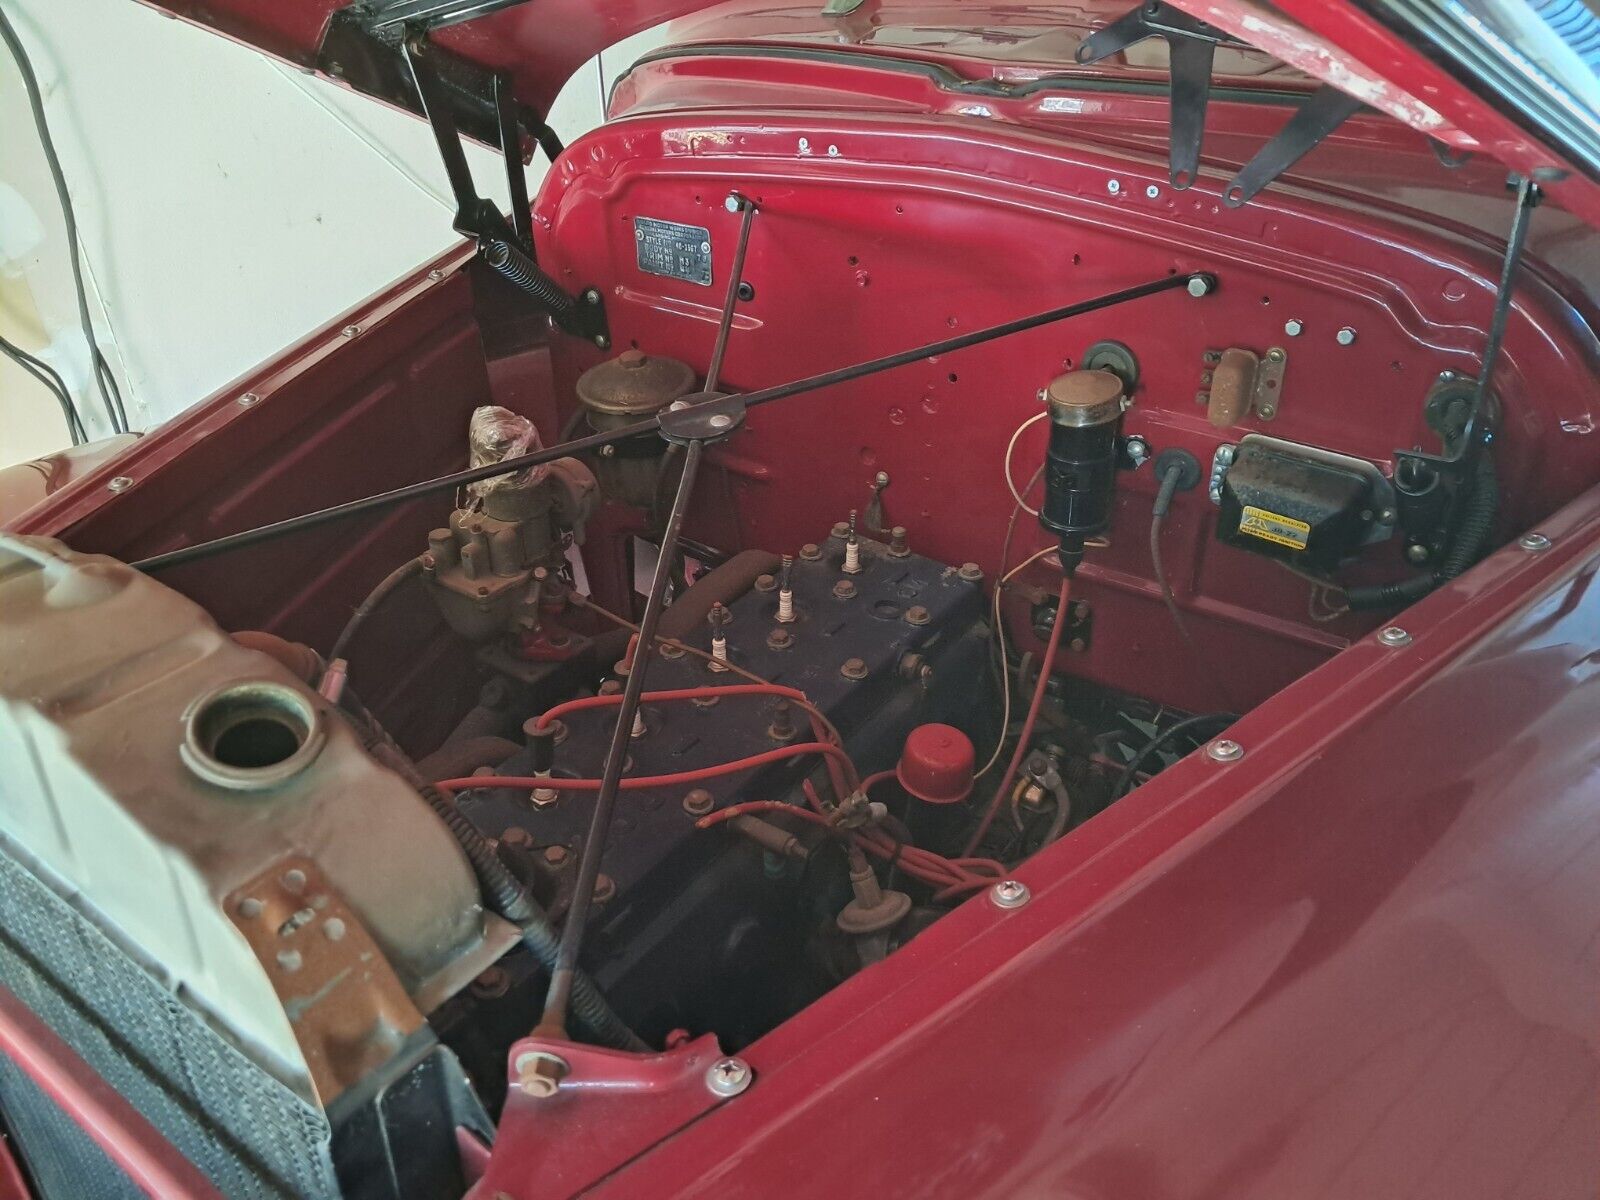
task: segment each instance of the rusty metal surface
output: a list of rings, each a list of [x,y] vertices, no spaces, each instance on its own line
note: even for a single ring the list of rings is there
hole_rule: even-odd
[[[420,1028],[424,1020],[369,932],[311,859],[297,856],[279,861],[232,893],[225,902],[228,914],[256,954],[281,1001],[306,1060],[319,1101],[326,1106],[345,1089],[388,1060],[410,1034]]]

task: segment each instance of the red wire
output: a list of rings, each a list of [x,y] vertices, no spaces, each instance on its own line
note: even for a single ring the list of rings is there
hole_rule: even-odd
[[[1050,666],[1055,659],[1067,620],[1071,583],[1071,577],[1064,575],[1058,593],[1057,617],[1052,627],[1044,657],[1041,661],[1038,678],[1020,737],[1006,773],[988,806],[980,823],[964,849],[964,855],[971,856],[989,829],[1006,795],[1010,791],[1026,753],[1029,741],[1041,707],[1050,676]]]
[[[808,820],[815,824],[831,829],[837,828],[824,816],[785,802],[778,801],[756,800],[732,805],[701,818],[696,823],[696,828],[707,829],[738,816],[758,812],[782,811]]]
[[[821,712],[807,698],[803,691],[774,684],[762,683],[664,690],[641,694],[640,703],[658,703],[719,697],[723,695],[771,695],[791,700],[809,716],[814,736],[818,742],[838,742],[837,735]],[[545,728],[563,714],[597,708],[619,706],[622,700],[621,693],[582,698],[558,704],[545,712],[537,720],[538,728]],[[841,792],[852,790],[858,775],[851,759],[829,756],[828,767],[835,790]]]
[[[839,763],[851,773],[854,769],[848,756],[840,747],[824,742],[809,742],[780,747],[743,758],[711,766],[656,776],[625,777],[620,782],[621,789],[630,790],[696,783],[810,753],[822,754]],[[503,787],[533,789],[548,788],[559,791],[596,791],[602,786],[600,779],[575,779],[552,776],[509,776],[487,775],[463,777],[440,781],[435,786],[453,791],[466,789]]]
[[[725,686],[705,686],[643,693],[640,698],[640,704],[711,698],[727,695],[767,694],[806,702],[806,695],[799,690],[772,684],[737,684]],[[569,712],[620,705],[623,697],[620,693],[575,699],[555,705],[537,718],[537,726],[542,729],[547,727],[555,720]]]

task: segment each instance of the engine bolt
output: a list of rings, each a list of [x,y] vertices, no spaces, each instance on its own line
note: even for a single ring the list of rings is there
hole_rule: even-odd
[[[848,679],[857,681],[865,679],[868,673],[867,665],[864,660],[858,657],[853,657],[845,661],[840,668],[841,675]]]
[[[1227,763],[1236,761],[1242,758],[1245,752],[1243,747],[1238,742],[1228,739],[1217,739],[1207,745],[1207,755],[1215,761]]]
[[[561,1081],[571,1071],[568,1062],[558,1056],[544,1051],[532,1051],[518,1056],[514,1064],[520,1090],[534,1098],[547,1098],[556,1094]]]
[[[1397,648],[1409,645],[1413,639],[1409,632],[1399,626],[1390,626],[1380,630],[1376,639],[1382,644],[1388,647]]]
[[[533,790],[530,794],[530,802],[536,809],[546,809],[554,806],[559,802],[560,792],[553,788],[541,787]]]
[[[664,642],[660,644],[659,651],[662,658],[666,660],[675,660],[683,658],[686,653],[682,647],[672,642]]]
[[[840,521],[834,524],[830,536],[837,539],[843,540],[849,536],[849,523]]]
[[[769,648],[775,650],[782,650],[790,648],[793,644],[794,640],[793,634],[786,628],[779,627],[771,631],[766,640]]]
[[[774,705],[772,719],[768,731],[769,737],[778,742],[786,742],[792,740],[795,735],[795,727],[793,722],[789,703],[785,700],[780,700]]]
[[[524,850],[532,849],[534,842],[533,836],[527,829],[517,826],[512,826],[505,829],[502,833],[500,839],[501,844],[515,849]]]
[[[1031,893],[1025,884],[1017,880],[1003,880],[993,885],[989,893],[992,903],[1003,909],[1014,909],[1025,905],[1031,897]]]
[[[596,879],[594,887],[593,899],[595,903],[605,903],[614,897],[617,889],[614,880],[607,875],[601,873]]]
[[[906,610],[905,618],[908,623],[915,626],[922,626],[928,624],[932,616],[926,607],[919,605],[913,605]]]
[[[552,845],[545,848],[542,855],[545,862],[550,866],[559,867],[564,865],[570,860],[570,851],[563,845]]]
[[[761,574],[756,580],[754,586],[757,591],[764,592],[771,592],[775,590],[777,586],[777,582],[776,577],[770,574]]]
[[[832,589],[834,596],[839,599],[850,599],[856,595],[856,586],[851,580],[839,580]]]
[[[805,543],[800,550],[800,559],[807,561],[818,561],[821,557],[821,551],[819,546],[814,543]]]
[[[714,806],[714,795],[704,788],[694,788],[685,794],[682,801],[682,806],[685,812],[692,816],[698,817],[705,815],[711,811]]]
[[[907,539],[908,532],[905,526],[895,526],[891,531],[891,540],[887,552],[889,556],[899,558],[909,557],[910,551]]]
[[[983,577],[983,572],[977,563],[967,562],[962,564],[958,571],[959,578],[969,582],[980,582]]]
[[[753,1073],[748,1065],[742,1060],[731,1056],[717,1060],[707,1071],[705,1078],[708,1089],[714,1094],[720,1097],[732,1097],[738,1095],[748,1088],[753,1078]]]

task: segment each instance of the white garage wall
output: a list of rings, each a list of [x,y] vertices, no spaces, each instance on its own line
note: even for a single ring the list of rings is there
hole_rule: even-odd
[[[203,398],[311,329],[373,293],[455,240],[448,190],[430,133],[424,123],[128,0],[0,0],[30,53],[77,214],[90,299],[102,346],[127,400],[130,423],[146,430]],[[92,436],[110,431],[89,374],[87,352],[79,328],[61,217],[15,66],[0,46],[0,334],[47,361],[67,379]],[[12,363],[0,357],[0,464],[21,461],[67,444],[65,425],[51,396]],[[600,121],[605,68],[624,67],[663,38],[652,30],[588,64],[563,90],[549,121],[568,142]],[[479,189],[505,203],[499,156],[476,146],[468,151]],[[529,170],[530,191],[546,169],[540,156]]]

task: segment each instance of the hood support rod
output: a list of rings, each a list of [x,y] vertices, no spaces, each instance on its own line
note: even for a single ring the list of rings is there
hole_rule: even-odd
[[[572,440],[493,464],[447,474],[153,556],[132,563],[136,568],[150,572],[213,556],[325,524],[437,494],[452,492],[465,484],[512,473],[656,431],[673,440],[664,415]],[[973,332],[735,397],[746,409],[855,380],[940,355],[1173,290],[1186,290],[1195,297],[1207,296],[1217,287],[1217,277],[1204,271],[1164,276],[1154,281],[1072,303]]]

